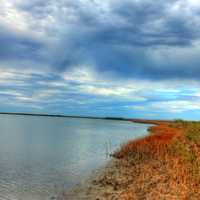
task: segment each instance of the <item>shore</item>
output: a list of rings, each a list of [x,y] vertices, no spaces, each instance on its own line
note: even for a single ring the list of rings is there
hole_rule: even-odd
[[[62,199],[77,200],[110,200],[114,199],[119,200],[176,200],[198,200],[200,195],[200,127],[200,123],[190,122],[176,121],[132,120],[133,122],[142,123],[155,124],[149,128],[150,134],[146,137],[131,141],[124,145],[114,153],[111,161],[102,169],[97,170],[94,174],[85,181],[66,194],[63,194]]]

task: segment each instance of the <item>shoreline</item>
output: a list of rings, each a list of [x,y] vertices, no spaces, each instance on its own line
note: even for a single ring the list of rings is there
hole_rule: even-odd
[[[68,200],[80,200],[99,199],[97,198],[101,199],[101,196],[104,195],[104,190],[101,191],[101,189],[98,184],[101,179],[105,176],[107,172],[114,169],[115,164],[116,160],[112,158],[110,161],[103,166],[97,169],[92,171],[90,175],[82,180],[81,182],[77,184],[69,191],[61,195],[62,196],[57,199]]]
[[[177,147],[173,145],[178,141],[185,143],[187,142],[183,136],[183,125],[175,122],[169,121],[147,120],[138,120],[135,119],[130,121],[138,123],[154,124],[148,129],[149,134],[145,137],[130,141],[114,152],[113,157],[105,167],[99,169],[94,173],[85,181],[76,186],[70,191],[64,194],[62,199],[68,200],[109,200],[113,199],[126,200],[160,200],[158,199],[169,200],[174,199],[181,200],[192,199],[197,200],[200,194],[200,187],[196,187],[194,177],[190,176],[188,171],[181,161],[182,157],[178,153]]]
[[[104,188],[101,187],[97,184],[102,181],[103,177],[108,177],[110,172],[118,170],[120,163],[119,165],[119,160],[111,156],[111,160],[103,166],[102,167],[95,170],[89,176],[79,183],[75,185],[72,189],[67,192],[63,194],[57,199],[72,200],[87,200],[100,199],[104,199],[106,198],[101,196],[105,196],[105,190],[107,194],[108,193],[113,193],[112,189],[110,187]],[[152,133],[151,128],[159,124],[160,122],[161,121],[153,120],[132,119],[131,119],[127,121],[129,121],[134,123],[149,124],[151,125],[147,130],[148,133],[146,137],[150,136]]]
[[[111,160],[103,166],[91,172],[91,175],[90,175],[79,183],[75,185],[72,189],[65,193],[61,194],[61,197],[57,198],[60,200],[85,200],[102,199],[101,195],[102,196],[104,196],[104,189],[98,187],[98,182],[104,178],[101,178],[108,175],[110,171],[115,171],[118,167],[118,160],[111,155]],[[148,136],[152,133],[149,129],[157,124],[155,120],[148,120],[134,119],[130,119],[126,121],[129,121],[135,123],[148,124],[152,125],[147,129],[147,136]],[[112,192],[111,188],[107,188],[107,193]]]

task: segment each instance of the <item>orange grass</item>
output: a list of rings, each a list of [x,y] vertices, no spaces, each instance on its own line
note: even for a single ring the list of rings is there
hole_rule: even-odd
[[[113,166],[107,169],[103,175],[95,182],[98,187],[93,190],[90,188],[89,193],[92,191],[96,191],[101,198],[94,198],[98,195],[85,199],[103,199],[110,200],[114,199],[119,200],[200,200],[200,122],[170,121],[166,121],[142,120],[134,119],[133,122],[141,123],[154,124],[149,130],[150,134],[146,137],[131,141],[124,145],[112,155],[116,158]]]
[[[126,156],[135,154],[136,153],[144,153],[153,156],[153,155],[157,155],[164,151],[166,146],[171,143],[171,141],[181,135],[181,133],[180,129],[174,127],[170,127],[168,122],[157,122],[156,120],[156,125],[149,128],[149,130],[151,133],[150,135],[143,138],[131,141],[121,147],[120,150],[117,151],[112,155],[117,158],[122,158]]]
[[[127,200],[135,200],[145,199],[157,200],[158,199],[171,199],[184,200],[188,199],[195,200],[199,200],[200,190],[199,184],[200,182],[198,171],[199,166],[192,151],[191,143],[187,142],[183,133],[184,129],[180,126],[171,126],[175,123],[156,121],[151,121],[151,123],[156,125],[149,128],[150,135],[143,138],[131,141],[124,145],[112,155],[116,158],[120,159],[120,162],[127,160],[135,175],[133,182],[129,187],[132,190],[126,189],[122,192],[123,196],[118,199]],[[141,120],[140,122],[148,123],[148,121]],[[156,181],[158,177],[160,184]],[[151,181],[155,182],[153,187]],[[133,176],[131,172],[128,176]],[[160,169],[161,173],[158,173]],[[128,171],[129,169],[123,170]]]

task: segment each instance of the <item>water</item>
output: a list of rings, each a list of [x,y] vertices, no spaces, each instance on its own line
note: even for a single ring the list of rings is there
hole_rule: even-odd
[[[120,147],[120,145],[130,139],[136,138],[147,134],[148,125],[138,124],[123,121],[88,119],[56,118],[47,117],[29,116],[0,115],[0,200],[45,200],[50,198],[63,190],[68,190],[76,184],[83,178],[87,176],[94,170],[102,166],[109,159],[106,154]]]

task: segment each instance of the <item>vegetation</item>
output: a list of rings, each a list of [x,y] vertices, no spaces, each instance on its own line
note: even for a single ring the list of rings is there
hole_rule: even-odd
[[[109,200],[113,199],[120,200],[172,200],[199,200],[200,192],[200,122],[191,122],[178,119],[173,121],[152,121],[136,119],[132,122],[155,124],[149,130],[151,134],[143,138],[131,141],[126,144],[122,145],[120,149],[113,153],[114,161],[112,166],[106,169],[104,173],[96,180],[93,183],[87,191],[87,199],[105,199]]]
[[[125,159],[132,163],[136,163],[143,168],[147,167],[151,171],[148,171],[148,177],[145,178],[142,184],[146,184],[159,177],[155,177],[156,173],[154,169],[156,165],[157,170],[164,170],[159,175],[160,182],[157,183],[163,186],[155,184],[158,191],[156,192],[162,191],[157,197],[151,198],[154,199],[161,199],[161,197],[165,199],[175,198],[176,195],[178,199],[198,199],[197,194],[199,195],[200,191],[200,122],[192,122],[180,120],[175,120],[172,122],[161,122],[157,121],[153,123],[157,125],[150,128],[151,135],[137,140],[131,141],[123,145],[119,150],[114,153],[114,157],[121,159]],[[171,190],[166,192],[166,196],[162,196],[163,191],[167,191],[168,185],[172,185]],[[134,193],[135,197],[130,199],[140,199],[138,191]],[[154,189],[153,187],[149,187],[147,192],[151,193]],[[140,173],[145,173],[141,168]],[[140,193],[145,193],[141,189]],[[146,199],[151,199],[146,195]],[[173,194],[176,190],[177,195]],[[141,180],[137,181],[141,184]],[[139,178],[140,174],[138,174]]]
[[[171,126],[176,127],[182,130],[182,138],[179,139],[174,142],[170,145],[170,149],[175,155],[179,156],[182,162],[186,168],[189,174],[196,182],[200,187],[200,122],[196,122],[182,121],[178,120],[180,121],[175,121]]]

